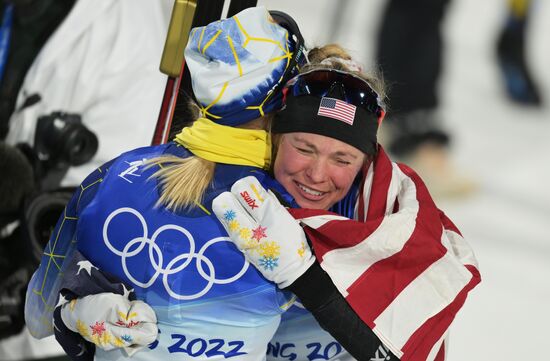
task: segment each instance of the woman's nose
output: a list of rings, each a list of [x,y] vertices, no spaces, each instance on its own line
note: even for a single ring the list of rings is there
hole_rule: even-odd
[[[316,158],[318,159],[313,160],[309,166],[306,170],[306,174],[311,181],[315,183],[319,183],[325,181],[327,176],[327,166],[326,161]]]

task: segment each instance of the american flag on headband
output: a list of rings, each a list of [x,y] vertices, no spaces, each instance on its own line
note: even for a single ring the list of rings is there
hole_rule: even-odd
[[[313,245],[317,259],[350,305],[394,354],[403,361],[443,361],[445,356],[445,340],[449,327],[470,291],[481,281],[476,259],[470,247],[456,227],[445,214],[436,207],[423,182],[414,171],[404,165],[392,163],[381,148],[378,156],[366,173],[356,214],[353,220],[325,211],[302,209],[290,209],[291,213],[305,225],[305,230]]]
[[[348,124],[353,125],[356,110],[356,106],[349,104],[344,101],[335,98],[323,97],[321,100],[319,108],[317,114],[323,116],[331,118],[342,121]]]

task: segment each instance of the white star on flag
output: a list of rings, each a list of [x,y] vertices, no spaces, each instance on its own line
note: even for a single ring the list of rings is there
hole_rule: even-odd
[[[123,283],[121,284],[123,288],[123,296],[128,299],[129,299],[129,294],[134,291],[133,287],[132,289],[127,289],[125,285]]]
[[[58,303],[56,304],[55,308],[60,307],[58,306],[62,306],[66,303],[70,301],[68,300],[61,294],[60,294]]]
[[[81,261],[76,264],[80,267],[79,268],[76,274],[77,275],[79,275],[80,271],[83,269],[87,271],[89,275],[90,277],[91,275],[91,269],[94,268],[97,270],[99,269],[93,265],[91,262],[87,261]]]

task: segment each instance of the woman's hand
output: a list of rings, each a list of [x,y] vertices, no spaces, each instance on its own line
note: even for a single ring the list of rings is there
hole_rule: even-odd
[[[304,232],[299,224],[280,203],[274,194],[263,187],[255,177],[251,176],[238,180],[232,187],[230,192],[224,192],[214,199],[212,207],[215,214],[225,228],[234,244],[243,252],[247,260],[251,263],[268,279],[276,283],[281,289],[290,285],[315,262]]]
[[[156,315],[151,307],[142,301],[129,301],[126,296],[105,292],[68,301],[61,306],[61,318],[64,324],[72,331],[78,333],[86,340],[93,343],[98,347],[104,350],[110,350],[118,348],[123,348],[129,356],[156,340],[158,331]]]

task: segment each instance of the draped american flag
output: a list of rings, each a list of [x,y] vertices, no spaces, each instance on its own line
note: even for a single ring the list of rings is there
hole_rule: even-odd
[[[335,98],[323,97],[321,100],[320,105],[318,111],[318,115],[327,117],[342,121],[351,125],[353,125],[356,109],[354,105],[346,103],[346,102]]]
[[[414,171],[404,165],[392,163],[381,148],[378,156],[365,173],[355,221],[326,211],[302,209],[290,209],[293,216],[301,221],[313,245],[317,259],[350,305],[394,354],[403,361],[444,360],[445,352],[444,341],[451,323],[469,293],[481,280],[475,256],[457,228],[442,211],[436,207],[423,182]]]

